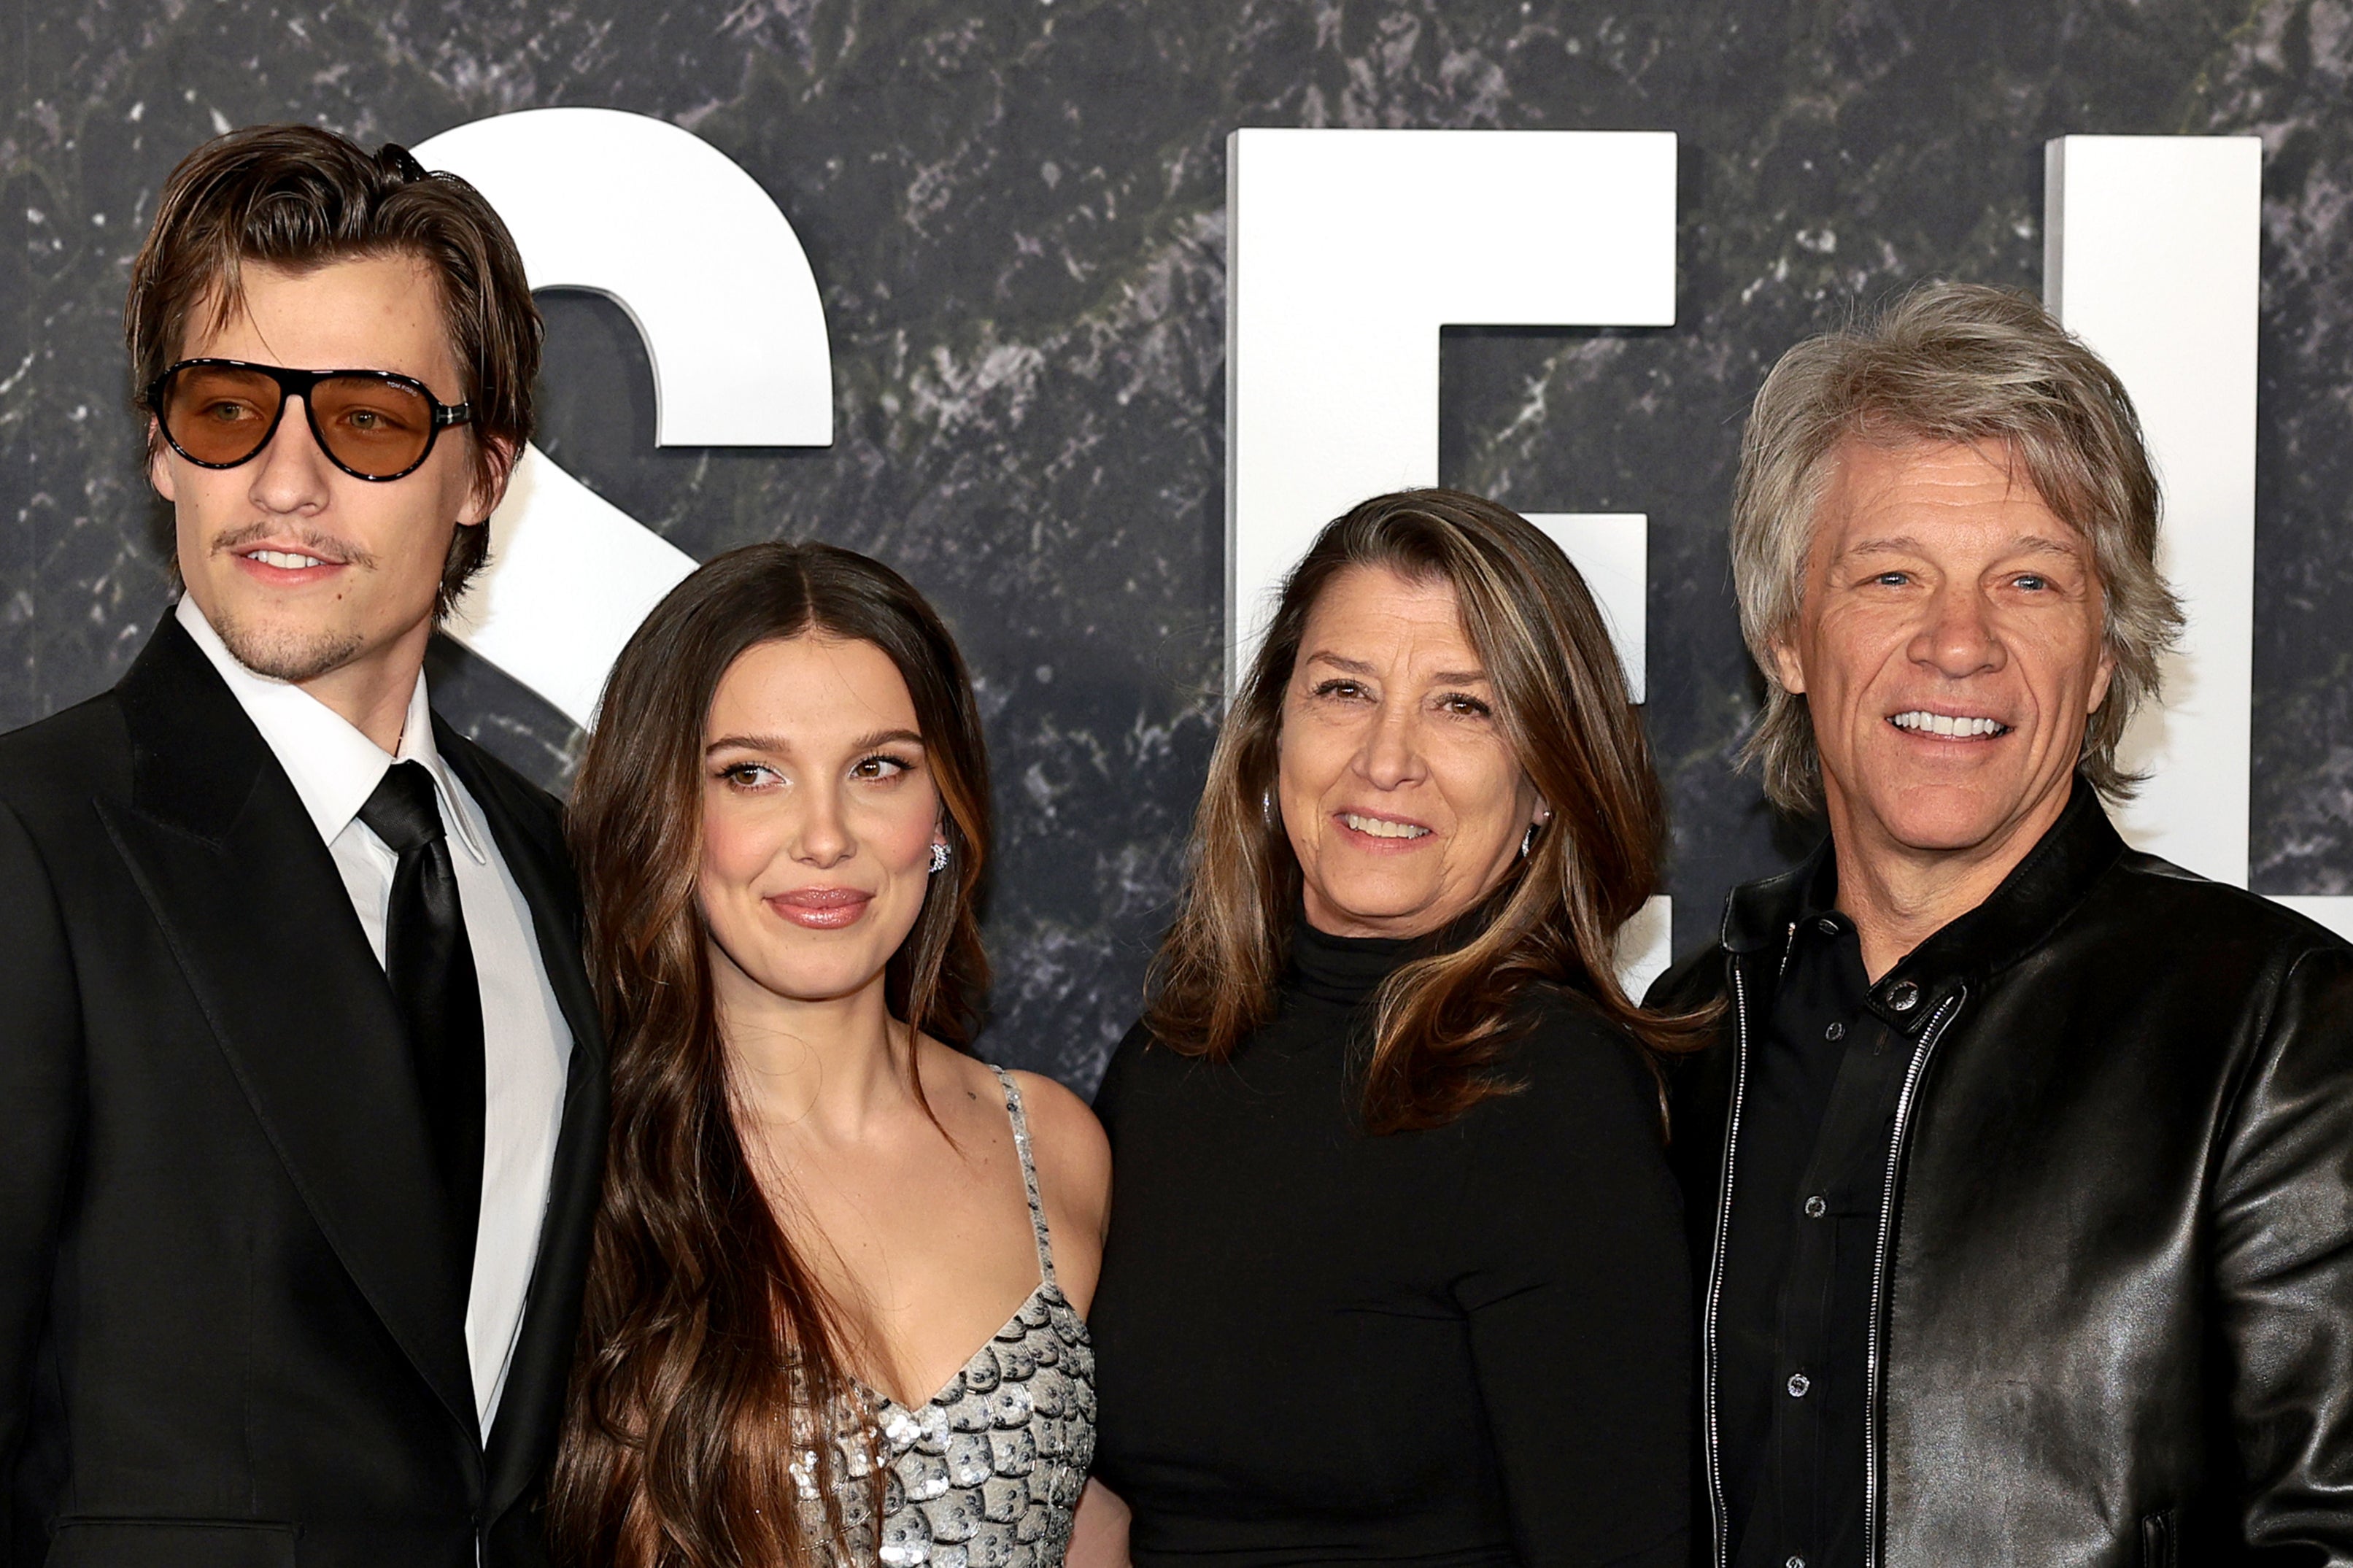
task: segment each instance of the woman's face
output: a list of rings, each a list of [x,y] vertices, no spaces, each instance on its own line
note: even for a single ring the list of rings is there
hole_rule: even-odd
[[[1548,816],[1513,752],[1497,718],[1494,689],[1461,626],[1453,587],[1443,577],[1418,583],[1385,568],[1350,567],[1333,579],[1312,606],[1282,712],[1277,790],[1283,824],[1303,871],[1307,917],[1316,929],[1339,936],[1409,937],[1434,931],[1472,906],[1508,874],[1527,828]]]
[[[885,966],[913,927],[924,898],[941,809],[907,685],[890,658],[871,643],[813,636],[761,643],[737,658],[720,681],[707,718],[703,760],[702,858],[697,889],[723,1000],[747,981],[775,996],[808,1003],[841,999],[880,984]]]

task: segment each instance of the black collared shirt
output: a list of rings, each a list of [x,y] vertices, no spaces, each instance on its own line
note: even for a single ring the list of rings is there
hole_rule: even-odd
[[[1805,916],[1796,923],[1748,1068],[1736,1155],[1737,1196],[1728,1231],[1718,1319],[1720,1452],[1736,1568],[1859,1568],[1863,1561],[1866,1379],[1873,1270],[1893,1126],[1914,1044],[1868,1009],[1870,989],[1853,923],[1829,909],[1835,875],[1826,856]]]

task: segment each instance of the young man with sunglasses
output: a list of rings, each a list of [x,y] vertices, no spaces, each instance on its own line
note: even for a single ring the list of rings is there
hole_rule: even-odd
[[[374,154],[324,131],[273,126],[217,138],[174,172],[134,270],[125,322],[155,490],[173,507],[181,599],[112,691],[0,740],[0,1564],[509,1566],[543,1560],[535,1496],[556,1433],[577,1313],[606,1116],[602,1044],[578,955],[578,905],[554,801],[433,718],[421,670],[435,624],[486,556],[487,520],[530,433],[540,326],[512,238],[478,193],[391,145]]]

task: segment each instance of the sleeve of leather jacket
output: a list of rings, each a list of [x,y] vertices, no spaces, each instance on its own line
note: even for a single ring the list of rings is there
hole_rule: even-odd
[[[22,1444],[31,1394],[34,1357],[47,1303],[60,1219],[70,1178],[79,1101],[80,1022],[72,961],[50,880],[29,836],[14,812],[0,801],[0,1563],[5,1563],[15,1531],[7,1478]]]
[[[2353,1565],[2353,952],[2331,946],[2306,952],[2291,967],[2230,1120],[2216,1193],[2215,1255],[2223,1335],[2234,1363],[2232,1410],[2246,1480],[2244,1532],[2257,1560]]]

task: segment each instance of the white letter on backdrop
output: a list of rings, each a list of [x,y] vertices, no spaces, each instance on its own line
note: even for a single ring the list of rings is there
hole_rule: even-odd
[[[2119,824],[2136,846],[2212,878],[2244,887],[2249,879],[2252,672],[2262,142],[2255,137],[2067,136],[2046,143],[2045,298],[2052,310],[2116,370],[2137,409],[2164,492],[2160,560],[2189,619],[2180,650],[2164,664],[2165,702],[2138,713],[2126,737],[2123,761],[2152,774]],[[2353,897],[2289,896],[2278,900],[2353,936]]]
[[[533,289],[587,289],[615,300],[641,331],[652,363],[659,446],[830,446],[832,438],[831,357],[820,298],[802,245],[771,197],[739,164],[688,131],[649,117],[598,108],[554,108],[498,116],[446,131],[414,149],[421,163],[461,175],[480,188],[513,232]],[[653,605],[697,563],[531,448],[525,452],[492,527],[492,560],[448,625],[452,636],[586,725],[615,658]]]
[[[2052,310],[2115,369],[2135,403],[2164,492],[2159,562],[2188,613],[2187,637],[2163,668],[2165,702],[2144,707],[2127,731],[2121,760],[2152,776],[2119,822],[2137,846],[2209,877],[2243,886],[2248,879],[2250,734],[2261,144],[2254,137],[2067,136],[2046,143],[2045,299]]]

